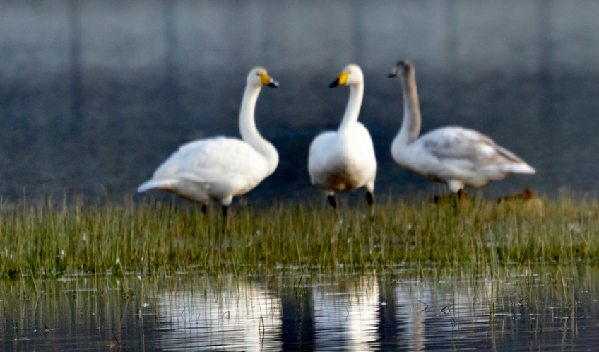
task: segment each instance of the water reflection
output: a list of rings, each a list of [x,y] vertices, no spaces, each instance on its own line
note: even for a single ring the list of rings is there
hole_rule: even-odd
[[[395,289],[397,304],[397,314],[400,330],[406,331],[402,337],[407,348],[414,351],[423,351],[432,347],[437,347],[470,341],[484,340],[484,335],[480,334],[480,329],[488,327],[490,320],[490,305],[493,286],[492,281],[483,279],[470,285],[464,285],[452,280],[441,280],[434,282],[426,280],[416,279],[399,283]]]
[[[270,350],[275,351],[281,349],[281,301],[272,293],[260,286],[241,282],[234,283],[228,282],[229,289],[218,291],[208,288],[200,289],[192,288],[188,291],[171,292],[161,295],[158,303],[160,321],[165,327],[160,335],[160,346],[166,350],[181,351],[201,350],[212,348],[225,351],[253,351]]]
[[[526,351],[531,350],[592,349],[599,336],[596,328],[599,324],[599,268],[587,266],[498,269],[492,273],[479,274],[459,269],[418,269],[354,275],[331,275],[303,273],[274,274],[258,277],[210,277],[183,275],[173,277],[75,278],[65,280],[0,282],[0,350],[57,349],[75,351],[86,349],[108,350],[112,349],[186,351],[210,350],[227,351],[274,351],[287,350],[320,351],[454,350],[461,349]]]
[[[314,288],[314,322],[316,333],[316,351],[342,350],[347,351],[373,351],[378,350],[378,333],[379,291],[376,276],[361,277],[358,282],[345,289],[339,287],[338,283],[333,283],[318,285]]]

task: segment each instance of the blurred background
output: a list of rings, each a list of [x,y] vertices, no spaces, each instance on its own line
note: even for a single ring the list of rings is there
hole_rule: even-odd
[[[423,118],[423,132],[445,125],[458,125],[479,130],[524,159],[538,170],[535,176],[516,176],[483,187],[483,193],[493,196],[530,189],[550,196],[565,186],[577,192],[595,192],[599,187],[599,118],[599,2],[591,0],[468,0],[358,1],[224,0],[202,1],[172,0],[58,0],[38,1],[0,0],[0,194],[6,199],[16,199],[23,194],[35,198],[49,194],[80,194],[92,200],[132,194],[179,145],[194,139],[219,135],[238,136],[238,111],[247,73],[253,66],[263,65],[280,84],[280,89],[264,89],[257,103],[256,120],[260,132],[278,148],[281,162],[275,173],[246,196],[249,200],[267,202],[275,198],[294,200],[317,196],[319,192],[310,185],[307,169],[308,144],[319,131],[338,128],[348,96],[347,88],[327,88],[347,63],[359,63],[365,74],[365,95],[360,118],[373,136],[379,165],[376,194],[398,196],[444,189],[395,165],[390,154],[390,144],[401,124],[402,106],[399,82],[386,77],[397,60],[407,58],[415,64]],[[154,197],[169,197],[155,191]]]

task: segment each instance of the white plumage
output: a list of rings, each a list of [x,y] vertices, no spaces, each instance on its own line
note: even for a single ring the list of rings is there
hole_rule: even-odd
[[[312,183],[327,192],[329,201],[333,207],[337,206],[334,199],[335,192],[345,192],[360,188],[365,188],[367,192],[367,200],[372,206],[377,165],[372,140],[368,131],[361,123],[357,121],[363,97],[364,83],[362,71],[357,65],[348,65],[331,86],[346,85],[350,86],[350,94],[346,110],[338,131],[329,131],[319,134],[312,143],[309,151],[308,168]]]
[[[219,200],[224,207],[230,205],[233,197],[244,194],[252,189],[265,178],[273,173],[278,164],[278,153],[272,144],[262,138],[256,128],[254,120],[255,105],[262,86],[276,87],[277,83],[271,79],[265,69],[259,67],[251,70],[247,78],[247,83],[242,102],[239,118],[240,130],[243,140],[233,138],[221,137],[194,141],[182,146],[163,163],[155,172],[152,179],[139,186],[138,193],[154,188],[165,190],[190,200],[206,203],[211,199]]]
[[[403,89],[404,103],[404,115],[401,129],[391,145],[391,152],[394,159],[400,166],[435,181],[446,183],[452,192],[457,192],[465,186],[474,187],[479,187],[491,181],[500,180],[508,176],[516,174],[534,174],[535,170],[514,154],[497,144],[488,137],[476,131],[459,127],[447,127],[436,129],[418,138],[420,132],[421,118],[415,78],[415,71],[411,63],[407,61],[399,61],[390,77],[398,76]]]

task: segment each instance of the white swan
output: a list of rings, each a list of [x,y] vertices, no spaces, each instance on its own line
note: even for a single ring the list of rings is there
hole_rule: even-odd
[[[498,145],[488,137],[476,131],[459,127],[447,127],[435,129],[420,137],[421,117],[417,92],[414,66],[407,60],[398,62],[389,77],[398,77],[403,89],[404,111],[402,126],[391,147],[391,152],[394,160],[401,166],[416,173],[435,181],[446,183],[452,192],[460,192],[464,186],[479,187],[491,181],[500,180],[508,176],[516,174],[534,174],[535,170],[521,159],[506,149]]]
[[[364,188],[367,192],[367,203],[372,206],[374,201],[373,194],[377,167],[372,139],[368,131],[361,123],[357,121],[363,97],[364,83],[362,71],[357,65],[347,65],[330,87],[346,85],[350,87],[349,99],[345,113],[338,131],[329,131],[319,134],[312,142],[309,152],[308,168],[312,183],[325,191],[328,195],[328,200],[332,207],[336,209],[336,202],[334,196],[335,192],[342,192],[351,191],[357,188]]]
[[[155,188],[165,190],[190,200],[203,203],[203,210],[210,199],[219,200],[223,207],[223,215],[227,216],[227,208],[231,203],[234,196],[242,195],[254,188],[265,178],[272,174],[278,165],[279,157],[277,151],[272,144],[262,138],[256,128],[254,118],[255,105],[262,86],[277,87],[278,83],[271,79],[264,68],[258,67],[251,70],[247,78],[247,85],[244,93],[239,116],[239,127],[243,141],[235,138],[218,137],[190,142],[182,146],[156,170],[151,180],[139,185],[138,192],[142,192]]]

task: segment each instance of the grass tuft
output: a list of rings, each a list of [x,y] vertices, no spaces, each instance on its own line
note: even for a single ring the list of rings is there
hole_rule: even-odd
[[[222,234],[222,217],[219,207],[212,207],[207,214],[202,214],[198,205],[175,206],[169,203],[155,202],[136,203],[127,198],[122,204],[86,205],[78,200],[57,204],[51,199],[36,204],[0,205],[0,276],[12,279],[23,277],[59,277],[66,274],[91,273],[121,275],[131,272],[154,274],[161,272],[200,271],[211,274],[238,273],[284,267],[292,267],[340,270],[360,270],[409,264],[470,265],[500,266],[505,264],[532,263],[596,262],[599,257],[599,204],[593,200],[572,201],[566,195],[554,200],[538,200],[532,205],[526,200],[505,201],[500,204],[478,200],[438,202],[434,204],[424,197],[406,201],[388,201],[378,204],[372,220],[368,209],[341,207],[335,214],[323,204],[280,204],[255,208],[237,206],[233,208],[226,232]]]

